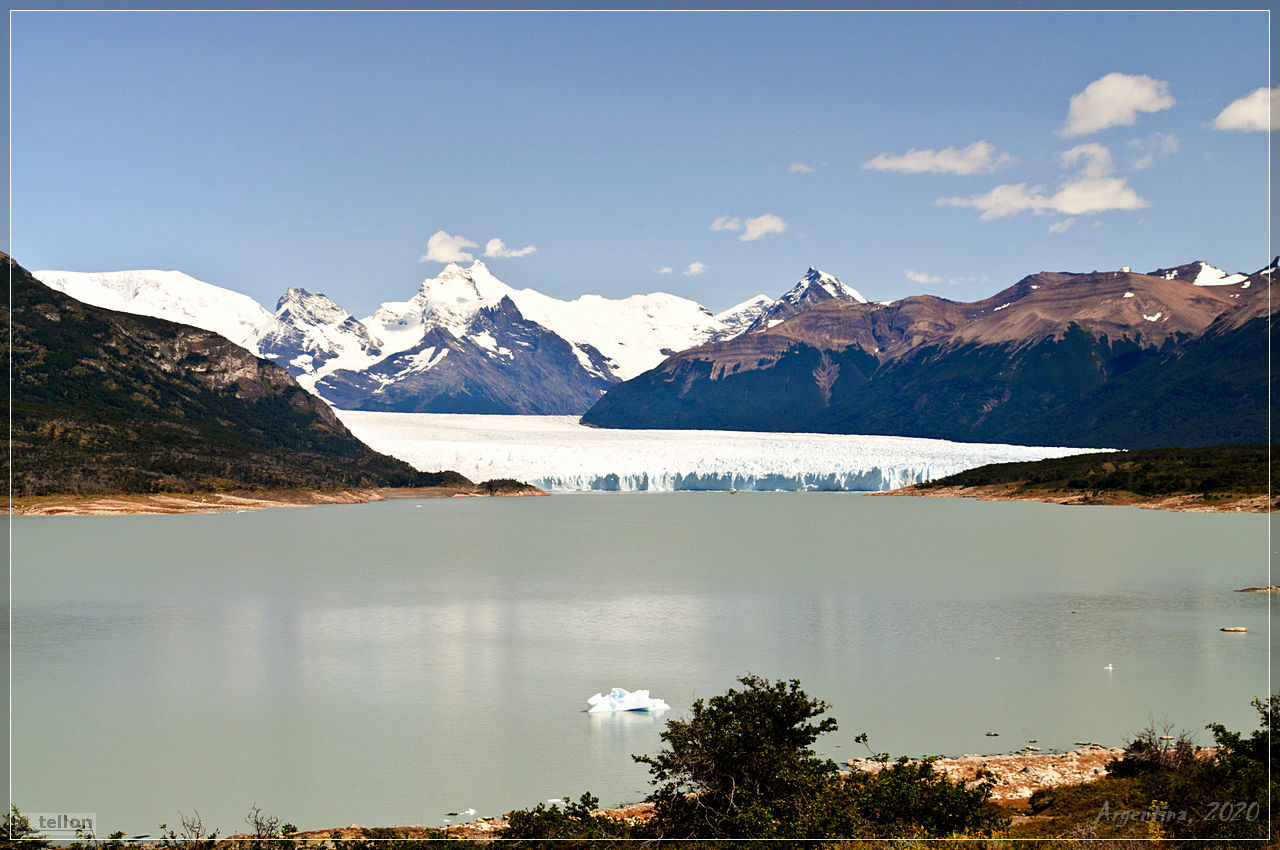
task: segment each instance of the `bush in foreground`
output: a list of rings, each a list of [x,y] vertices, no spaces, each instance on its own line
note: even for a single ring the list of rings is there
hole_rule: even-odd
[[[693,704],[689,718],[669,720],[661,736],[667,747],[656,755],[634,756],[635,760],[649,766],[655,790],[648,799],[655,804],[651,818],[631,826],[592,815],[586,804],[596,802],[587,795],[576,808],[539,807],[511,814],[504,838],[602,838],[721,839],[730,838],[822,839],[915,836],[990,835],[1003,828],[1007,819],[988,802],[991,785],[985,781],[970,789],[936,772],[930,762],[914,763],[904,759],[890,765],[884,754],[880,771],[841,774],[836,764],[813,753],[812,744],[822,735],[837,730],[837,720],[826,715],[829,705],[806,695],[797,680],[771,682],[749,674],[738,679],[742,687]]]
[[[1170,741],[1149,727],[1129,741],[1122,757],[1108,764],[1108,776],[1098,782],[1042,789],[1030,798],[1031,812],[1043,820],[1014,829],[1017,835],[1026,837],[1067,836],[1078,838],[1153,838],[1231,841],[1265,839],[1280,823],[1268,824],[1268,792],[1274,799],[1280,791],[1268,776],[1280,778],[1280,741],[1270,741],[1269,733],[1280,719],[1280,693],[1265,700],[1252,701],[1260,716],[1260,727],[1247,736],[1210,723],[1214,746],[1206,751],[1196,751],[1185,733]]]

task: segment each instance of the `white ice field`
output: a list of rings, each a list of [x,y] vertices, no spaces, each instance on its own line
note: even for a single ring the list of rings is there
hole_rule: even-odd
[[[337,411],[352,433],[376,450],[402,459],[423,471],[454,469],[476,482],[497,478],[513,478],[552,491],[811,490],[883,491],[990,463],[1031,460],[1083,453],[1088,449],[965,443],[903,437],[722,431],[596,429],[578,424],[576,416],[521,416]]]

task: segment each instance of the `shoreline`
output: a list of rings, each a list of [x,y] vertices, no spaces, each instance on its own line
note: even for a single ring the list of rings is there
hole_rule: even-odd
[[[1123,749],[1091,745],[1063,752],[1043,753],[968,754],[950,758],[939,758],[934,763],[935,769],[952,781],[962,780],[969,784],[980,781],[978,772],[985,769],[995,774],[996,784],[992,791],[991,801],[1010,811],[1016,821],[1028,819],[1016,813],[1025,810],[1031,795],[1040,789],[1096,781],[1106,776],[1105,763],[1123,756]],[[419,824],[375,829],[381,837],[424,838],[442,834],[452,838],[471,839],[493,838],[506,824],[507,812],[500,816],[478,818],[472,821],[429,827]],[[304,830],[294,834],[294,838],[307,841],[364,838],[368,828],[353,824],[346,827]],[[599,809],[596,816],[624,820],[644,821],[652,813],[653,803],[640,802]],[[871,759],[854,758],[841,763],[842,771],[850,767],[869,772],[880,770],[881,764]]]
[[[252,492],[241,491],[185,494],[181,493],[69,495],[23,497],[12,500],[9,512],[11,516],[115,516],[193,514],[345,504],[356,504],[403,499],[415,499],[540,496],[548,494],[538,488],[526,485],[518,490],[489,493],[480,488],[447,487],[397,488],[392,487],[350,488],[335,490],[291,490]]]
[[[1022,489],[1017,483],[974,486],[923,487],[915,484],[891,490],[869,494],[875,496],[902,496],[928,498],[968,498],[983,501],[999,501],[1036,502],[1067,505],[1096,505],[1137,507],[1145,509],[1205,513],[1269,513],[1267,494],[1228,497],[1220,500],[1208,501],[1200,494],[1176,494],[1153,498],[1144,498],[1132,493],[1104,493],[1080,490],[1042,491]]]
[[[122,516],[208,513],[341,504],[355,504],[402,499],[414,499],[546,496],[550,493],[532,485],[506,491],[486,492],[482,487],[350,488],[335,490],[291,490],[248,492],[65,495],[22,497],[13,500],[9,513],[16,516]],[[1181,494],[1146,500],[1133,494],[1103,494],[1087,491],[1028,491],[1015,484],[971,486],[925,487],[915,484],[891,490],[864,493],[869,496],[903,496],[921,498],[967,498],[981,501],[1034,502],[1068,505],[1096,505],[1137,507],[1145,509],[1200,513],[1269,513],[1267,495],[1231,497],[1208,502],[1198,494]]]

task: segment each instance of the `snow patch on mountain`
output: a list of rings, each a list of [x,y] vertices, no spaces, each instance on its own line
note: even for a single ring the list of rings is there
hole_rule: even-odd
[[[715,320],[724,326],[722,331],[717,331],[709,341],[718,341],[731,338],[747,331],[775,301],[768,296],[763,294],[758,294],[753,297],[731,307],[715,315]]]
[[[988,463],[1034,460],[1080,453],[1085,449],[960,443],[939,440],[878,436],[712,431],[597,429],[579,425],[573,416],[502,416],[365,412],[339,410],[339,418],[359,438],[378,451],[398,457],[423,470],[454,469],[474,480],[510,477],[553,491],[777,490],[885,490],[943,476]]]
[[[1236,284],[1247,280],[1247,275],[1241,274],[1228,274],[1223,270],[1210,265],[1204,262],[1200,262],[1200,269],[1193,283],[1197,286],[1219,286]]]
[[[212,331],[258,354],[255,337],[257,329],[272,318],[271,314],[251,297],[202,281],[176,270],[137,270],[95,273],[43,270],[33,272],[34,276],[46,285],[84,303],[103,308],[164,319]]]

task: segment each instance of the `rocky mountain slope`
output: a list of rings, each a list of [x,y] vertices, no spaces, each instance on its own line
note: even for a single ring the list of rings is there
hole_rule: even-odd
[[[966,303],[920,295],[881,305],[830,299],[771,327],[679,353],[648,373],[614,387],[582,419],[588,425],[628,428],[698,428],[880,434],[1042,445],[1137,447],[1265,441],[1269,270],[1231,277],[1200,262],[1143,275],[1130,272],[1038,273],[980,302]]]
[[[12,298],[6,317],[12,330],[12,405],[13,497],[53,494],[177,492],[385,486],[428,486],[468,482],[456,473],[419,473],[406,463],[374,452],[350,434],[326,404],[301,388],[283,368],[262,360],[214,332],[159,319],[94,307],[46,287],[5,254],[0,257],[12,276]]]

